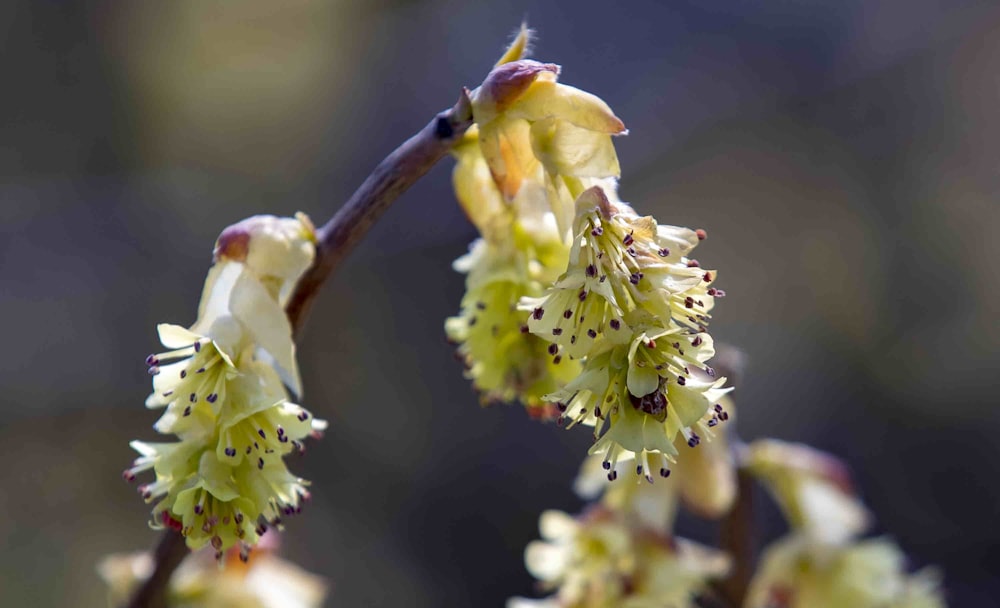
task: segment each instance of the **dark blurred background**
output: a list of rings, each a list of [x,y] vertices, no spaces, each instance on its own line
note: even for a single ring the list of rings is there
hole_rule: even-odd
[[[746,351],[750,366],[737,391],[742,436],[798,439],[844,456],[880,523],[920,565],[942,565],[951,606],[991,606],[1000,588],[997,410],[1000,189],[1000,10],[994,2],[942,0],[566,2],[492,4],[438,0],[134,3],[115,0],[85,4],[25,0],[0,3],[0,266],[3,349],[0,360],[0,606],[99,606],[104,592],[93,566],[103,554],[152,546],[146,507],[119,475],[132,458],[130,438],[154,439],[143,357],[156,349],[156,322],[191,323],[215,236],[227,225],[250,214],[306,212],[324,222],[382,157],[484,76],[523,17],[539,31],[536,57],[564,65],[563,81],[603,96],[632,131],[617,141],[623,169],[622,197],[666,223],[706,228],[710,236],[697,253],[730,295],[717,306],[712,334]],[[449,160],[401,198],[324,291],[300,347],[308,407],[331,422],[327,437],[290,466],[314,483],[315,502],[285,533],[286,555],[334,584],[329,606],[501,606],[505,597],[533,592],[521,556],[543,508],[580,509],[569,487],[590,435],[531,422],[518,407],[481,410],[443,338],[442,320],[457,311],[464,280],[449,267],[475,235],[451,197]],[[759,513],[765,539],[783,531],[772,507]],[[713,529],[684,520],[682,530],[710,541]]]

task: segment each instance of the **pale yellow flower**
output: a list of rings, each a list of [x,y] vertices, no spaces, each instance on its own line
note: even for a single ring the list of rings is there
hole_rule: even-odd
[[[172,577],[166,593],[167,608],[300,608],[319,608],[327,593],[327,583],[319,576],[309,573],[266,550],[256,551],[245,564],[232,556],[220,566],[209,551],[199,552],[184,560]],[[151,555],[145,552],[117,554],[103,558],[96,568],[109,587],[109,605],[113,607],[124,605],[134,589],[152,573],[154,565]]]
[[[550,283],[565,265],[568,249],[561,236],[539,179],[526,182],[511,202],[504,200],[490,174],[475,140],[458,146],[454,152],[458,162],[453,176],[456,193],[464,209],[484,237],[472,244],[469,253],[455,261],[454,269],[468,274],[460,315],[448,319],[445,325],[447,336],[457,345],[458,355],[484,404],[518,400],[528,407],[531,414],[544,418],[552,417],[552,406],[542,400],[542,396],[553,391],[579,373],[579,363],[551,357],[548,343],[525,331],[528,314],[516,309],[519,298],[541,294],[544,284]]]
[[[272,364],[295,395],[301,395],[301,380],[297,366],[291,328],[284,309],[297,281],[311,264],[315,255],[315,232],[308,217],[300,213],[294,218],[280,218],[272,216],[254,216],[226,228],[219,237],[214,250],[215,263],[207,276],[198,310],[198,319],[191,328],[193,332],[212,336],[212,329],[220,318],[232,317],[238,321],[255,345],[257,357]]]
[[[480,146],[493,177],[503,195],[510,200],[517,194],[526,175],[531,175],[540,163],[549,175],[573,178],[595,178],[616,177],[621,173],[610,135],[626,133],[624,125],[601,99],[591,94],[557,82],[559,66],[523,59],[498,65],[471,95],[474,121],[479,127]]]
[[[279,525],[282,517],[296,513],[307,498],[306,482],[288,473],[282,457],[301,447],[305,436],[319,436],[327,424],[288,400],[285,385],[300,392],[291,329],[282,307],[299,277],[311,263],[314,252],[311,227],[303,216],[295,219],[257,216],[225,230],[216,245],[216,263],[206,280],[198,318],[190,330],[162,323],[158,328],[162,343],[170,350],[147,358],[155,389],[145,402],[149,408],[165,408],[154,427],[159,433],[177,435],[179,443],[131,442],[140,455],[124,475],[129,481],[148,469],[156,473],[155,481],[138,488],[146,501],[153,504],[153,526],[177,528],[192,549],[211,544],[218,555],[238,544],[245,552],[270,525]]]
[[[735,465],[726,436],[731,428],[718,426],[721,418],[729,419],[734,411],[733,401],[726,395],[719,400],[720,411],[711,410],[703,425],[715,432],[712,441],[702,441],[697,449],[689,451],[668,470],[668,478],[649,485],[644,466],[636,463],[634,453],[621,453],[613,468],[604,464],[604,456],[597,453],[586,458],[574,483],[574,489],[579,496],[587,500],[601,499],[602,503],[617,511],[631,513],[648,527],[666,532],[671,530],[678,503],[682,501],[688,509],[705,518],[719,518],[729,511],[736,497],[736,474]],[[674,439],[674,447],[679,451],[684,449],[686,441],[682,435]]]
[[[625,203],[612,201],[602,187],[593,187],[582,193],[576,203],[576,218],[568,268],[543,298],[523,301],[521,306],[532,311],[529,327],[532,332],[555,343],[571,357],[578,358],[588,354],[598,336],[606,335],[617,342],[630,331],[623,316],[632,310],[642,309],[666,323],[671,320],[680,325],[705,332],[716,291],[708,286],[715,280],[715,271],[707,271],[685,256],[697,245],[699,238],[697,231],[658,224],[651,216],[640,217]]]
[[[910,575],[904,571],[905,557],[893,543],[883,539],[867,540],[845,545],[819,546],[803,535],[792,535],[776,542],[764,552],[761,563],[751,585],[744,608],[944,608],[945,604],[940,592],[936,574],[929,570]]]
[[[590,454],[603,454],[607,470],[613,470],[615,462],[622,457],[635,459],[637,468],[650,482],[656,474],[665,477],[681,452],[674,443],[679,437],[692,449],[713,435],[712,429],[726,414],[719,401],[731,389],[723,388],[726,378],[713,378],[714,371],[706,363],[714,352],[710,336],[679,327],[665,329],[652,326],[630,314],[617,332],[628,337],[622,344],[603,337],[585,360],[582,374],[561,389],[545,398],[557,402],[572,426],[578,423],[594,426],[597,440],[590,450]],[[629,325],[636,327],[634,335],[626,329]],[[699,368],[709,373],[695,373]]]
[[[542,582],[543,588],[554,590],[553,604],[565,607],[610,608],[614,607],[649,608],[669,605],[678,607],[695,606],[694,599],[704,588],[707,581],[724,575],[729,567],[728,559],[717,551],[637,525],[633,519],[603,507],[596,507],[576,518],[558,511],[547,511],[540,517],[540,529],[543,540],[532,542],[525,551],[527,569]],[[528,606],[530,601],[517,598],[507,606]]]
[[[551,357],[548,351],[550,344],[526,331],[526,314],[516,310],[516,303],[523,296],[539,289],[538,285],[524,276],[525,264],[506,258],[484,241],[479,241],[471,254],[458,262],[470,262],[467,292],[462,301],[462,313],[458,316],[447,319],[445,326],[448,337],[458,345],[458,353],[466,367],[466,374],[480,393],[483,403],[520,401],[532,411],[548,411],[543,397],[580,373],[580,362]],[[465,268],[457,262],[456,267]]]
[[[749,447],[745,458],[748,471],[762,481],[775,499],[793,530],[819,544],[838,544],[843,543],[863,532],[870,524],[870,516],[855,494],[849,473],[843,463],[832,456],[802,444],[790,443],[772,439],[755,440]]]

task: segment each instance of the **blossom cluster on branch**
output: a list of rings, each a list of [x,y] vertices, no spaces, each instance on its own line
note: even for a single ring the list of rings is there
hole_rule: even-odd
[[[213,265],[206,280],[196,322],[189,328],[161,323],[157,331],[167,351],[147,357],[154,390],[146,401],[146,407],[165,410],[154,426],[159,433],[175,435],[179,441],[167,443],[131,442],[140,456],[124,474],[128,481],[147,470],[155,471],[156,481],[138,487],[145,501],[153,504],[152,527],[177,529],[193,550],[210,544],[220,559],[229,548],[238,546],[243,559],[269,526],[280,524],[283,517],[297,513],[309,495],[305,481],[288,472],[283,457],[302,448],[304,438],[321,434],[327,424],[290,400],[287,388],[297,395],[302,394],[291,327],[283,308],[296,283],[315,255],[313,226],[303,214],[295,218],[255,216],[225,229],[216,244]]]
[[[284,457],[303,448],[303,439],[321,434],[327,424],[290,399],[302,396],[289,313],[295,319],[330,271],[338,246],[347,251],[395,196],[450,149],[457,162],[452,178],[458,202],[481,235],[453,267],[467,276],[459,313],[444,324],[482,404],[520,402],[533,418],[592,427],[594,442],[575,482],[576,494],[590,503],[576,516],[551,509],[540,516],[541,539],[528,545],[524,558],[545,599],[511,598],[509,607],[638,608],[698,606],[705,600],[743,608],[942,608],[944,602],[934,570],[906,573],[902,552],[888,539],[862,539],[870,520],[841,461],[809,447],[766,439],[743,445],[732,428],[738,410],[729,394],[738,356],[718,357],[708,326],[716,299],[726,294],[714,286],[717,275],[691,256],[707,232],[662,224],[618,198],[619,164],[612,137],[628,133],[623,123],[600,97],[559,82],[560,66],[526,59],[530,33],[524,26],[483,83],[382,163],[374,174],[387,182],[370,186],[320,231],[318,260],[316,233],[307,217],[255,216],[226,228],[218,239],[195,323],[189,328],[165,324],[157,328],[166,351],[146,358],[154,388],[145,405],[164,411],[153,428],[177,439],[166,443],[131,442],[140,456],[124,474],[127,481],[152,470],[156,479],[138,489],[152,509],[152,527],[178,531],[190,549],[204,549],[170,581],[171,563],[158,576],[148,557],[112,557],[100,567],[116,598],[124,598],[146,577],[168,605],[316,605],[323,596],[322,584],[271,559],[269,568],[294,585],[282,592],[266,570],[243,566],[267,529],[300,510],[309,484],[288,471]],[[750,503],[746,483],[753,478],[766,487],[789,524],[790,531],[763,552],[756,574],[750,575],[751,555],[739,547],[709,547],[674,534],[675,520],[680,507],[708,520],[731,517]],[[204,567],[213,556],[221,567],[212,573]]]
[[[576,482],[577,493],[593,502],[578,516],[547,510],[540,519],[541,538],[527,547],[525,564],[550,596],[541,600],[511,599],[509,607],[558,606],[573,608],[693,606],[708,596],[754,608],[937,608],[943,605],[933,573],[905,574],[899,550],[887,540],[857,540],[869,520],[838,460],[805,447],[764,440],[745,447],[720,424],[736,416],[725,377],[709,363],[717,353],[707,327],[716,298],[725,294],[712,285],[717,275],[690,256],[706,232],[661,224],[638,213],[616,195],[620,169],[611,136],[626,134],[624,124],[600,98],[558,82],[559,66],[523,59],[529,35],[525,28],[471,97],[475,127],[455,149],[455,194],[481,236],[453,266],[467,276],[461,314],[446,321],[446,329],[483,404],[520,401],[533,417],[594,427],[595,442]],[[725,518],[738,497],[737,470],[769,487],[793,530],[767,550],[753,581],[737,581],[737,593],[721,598],[716,586],[732,573],[730,554],[675,536],[672,525],[681,504],[702,518]]]
[[[609,471],[618,458],[634,457],[646,477],[666,476],[680,453],[674,444],[679,435],[691,448],[712,436],[711,427],[726,418],[717,401],[729,390],[707,363],[715,351],[707,326],[714,299],[722,293],[711,286],[716,274],[688,256],[706,232],[658,224],[652,217],[639,215],[616,195],[620,168],[611,136],[626,134],[625,125],[599,97],[558,82],[559,66],[520,58],[529,33],[525,29],[471,97],[475,128],[456,150],[455,188],[459,201],[482,236],[454,266],[469,275],[461,314],[446,321],[446,329],[484,403],[520,400],[534,416],[593,426],[597,440],[591,452],[603,454]]]

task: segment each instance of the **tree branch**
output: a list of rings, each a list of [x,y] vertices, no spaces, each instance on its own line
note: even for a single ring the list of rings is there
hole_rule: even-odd
[[[463,91],[455,106],[439,114],[422,130],[400,146],[378,165],[342,208],[325,224],[317,230],[317,253],[314,265],[301,277],[286,309],[295,331],[300,331],[311,306],[324,282],[397,197],[431,169],[465,133],[472,123],[471,106],[467,90]]]
[[[317,249],[315,261],[300,280],[286,308],[286,312],[296,334],[300,333],[312,304],[326,280],[393,202],[447,154],[455,142],[462,138],[472,123],[472,112],[467,90],[463,90],[456,104],[451,108],[438,114],[430,123],[391,153],[377,166],[341,209],[325,224],[317,230]],[[154,572],[137,590],[128,604],[127,608],[165,608],[167,586],[173,573],[189,552],[182,537],[177,531],[168,528],[154,551]]]
[[[734,505],[721,523],[720,534],[720,547],[729,554],[732,560],[732,569],[729,576],[718,584],[716,589],[727,605],[735,608],[743,605],[754,570],[755,551],[753,497],[753,480],[741,464],[743,458],[740,453],[745,447],[738,443],[733,446],[734,456],[738,468],[737,481],[737,493]]]
[[[172,529],[167,529],[164,533],[154,551],[154,570],[148,579],[144,581],[127,604],[127,608],[166,608],[166,592],[169,581],[173,573],[189,552],[183,538],[180,533]]]

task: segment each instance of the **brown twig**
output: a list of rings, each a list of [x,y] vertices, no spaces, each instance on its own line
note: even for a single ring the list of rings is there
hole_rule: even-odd
[[[745,447],[737,443],[733,446],[734,458],[738,464],[737,485],[737,493],[734,505],[721,523],[720,534],[720,547],[728,553],[732,561],[732,569],[728,577],[715,586],[718,593],[728,606],[735,608],[743,606],[753,573],[755,553],[753,497],[753,479],[740,464],[743,459],[741,453]]]
[[[452,108],[438,114],[430,123],[391,153],[377,166],[342,208],[325,224],[317,230],[317,254],[313,264],[300,280],[285,309],[295,333],[300,332],[312,304],[323,285],[333,271],[394,201],[446,155],[454,143],[461,138],[472,124],[472,112],[467,90],[463,90],[458,101]],[[128,608],[164,608],[166,604],[166,589],[172,575],[188,553],[183,537],[176,531],[167,529],[154,552],[154,571],[138,589],[128,603]]]
[[[167,529],[164,533],[154,551],[153,557],[155,566],[152,573],[137,590],[128,603],[126,608],[166,608],[167,602],[166,592],[169,581],[173,573],[189,552],[181,534],[171,529]]]
[[[394,200],[434,166],[464,134],[472,123],[471,107],[467,91],[463,91],[454,107],[439,114],[422,130],[400,146],[378,165],[342,208],[325,224],[317,230],[317,256],[313,265],[300,280],[286,308],[290,320],[296,331],[300,330],[315,298],[332,272],[367,232]]]

